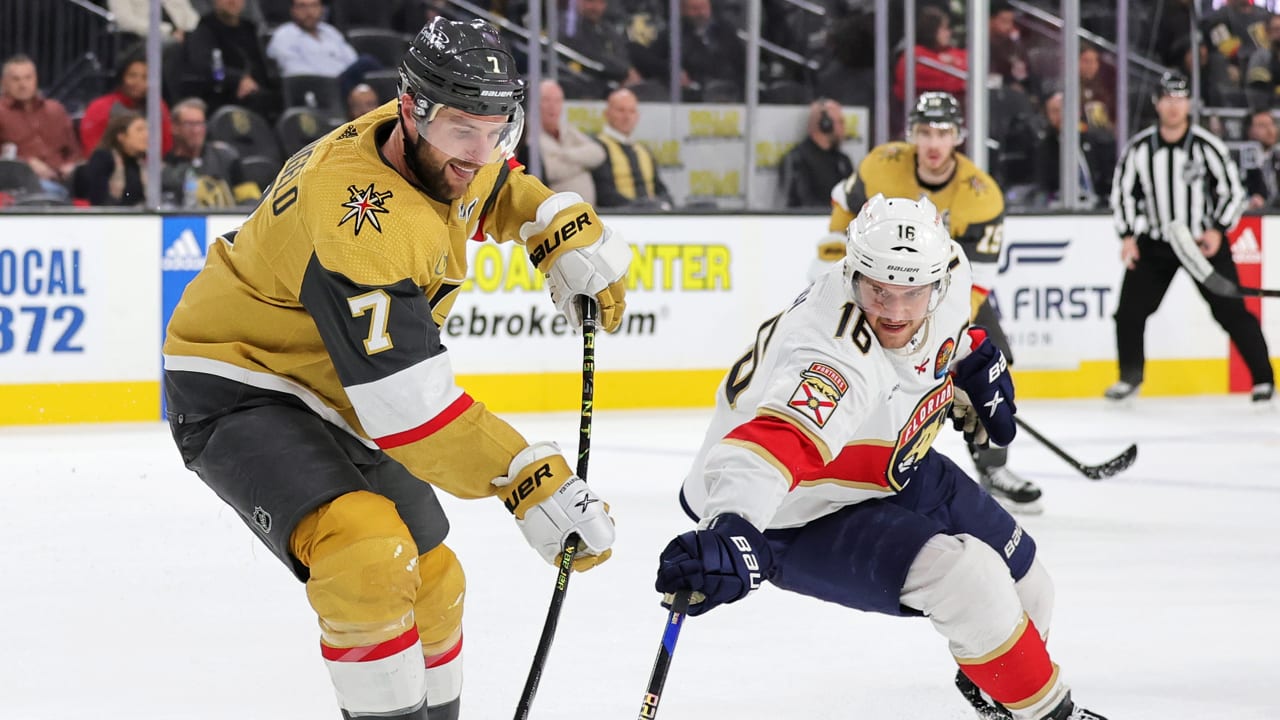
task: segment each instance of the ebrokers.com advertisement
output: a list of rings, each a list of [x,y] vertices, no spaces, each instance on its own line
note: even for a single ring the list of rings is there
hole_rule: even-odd
[[[633,247],[633,261],[627,277],[626,313],[618,332],[597,336],[598,367],[610,370],[670,370],[727,368],[753,338],[758,324],[783,309],[805,288],[812,238],[796,239],[797,252],[778,253],[777,236],[770,237],[770,226],[794,228],[795,218],[682,217],[673,232],[673,218],[605,217],[605,221]],[[577,332],[553,305],[543,277],[531,266],[522,248],[513,243],[473,243],[469,249],[470,276],[441,331],[457,373],[477,374],[513,372],[565,371],[580,362],[581,345],[573,340]],[[815,225],[814,238],[824,229]]]

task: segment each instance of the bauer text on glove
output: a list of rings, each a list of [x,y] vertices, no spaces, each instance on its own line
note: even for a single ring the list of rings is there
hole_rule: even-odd
[[[961,337],[961,344],[964,348],[952,368],[953,383],[958,390],[963,390],[993,444],[1003,447],[1011,443],[1016,434],[1014,391],[1013,383],[1005,356],[989,338],[984,328],[974,326],[967,330],[965,335]]]
[[[608,514],[608,507],[581,479],[574,475],[555,443],[538,442],[523,450],[512,459],[508,475],[493,480],[505,505],[515,516],[517,525],[531,546],[552,565],[558,564],[564,543],[572,533],[579,536],[580,546],[574,562],[574,570],[586,570],[608,559],[615,536],[613,521]]]
[[[695,602],[690,606],[689,615],[700,615],[719,605],[736,601],[744,597],[772,575],[772,554],[766,539],[751,523],[736,514],[726,513],[716,517],[707,529],[686,532],[673,539],[661,553],[655,588],[665,594],[693,590]]]
[[[625,307],[625,278],[632,256],[631,248],[616,232],[604,225],[594,210],[575,193],[561,192],[548,197],[538,208],[536,219],[521,225],[520,235],[531,260],[546,277],[553,302],[575,327],[581,327],[582,319],[575,299],[579,296],[592,298],[599,304],[601,325],[607,331],[613,332],[620,326]]]

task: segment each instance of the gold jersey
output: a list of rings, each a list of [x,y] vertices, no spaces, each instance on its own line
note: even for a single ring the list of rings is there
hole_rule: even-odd
[[[961,245],[972,264],[975,308],[986,296],[994,279],[1003,236],[1004,203],[1002,191],[992,178],[961,153],[956,153],[956,169],[946,184],[935,186],[920,182],[916,170],[916,148],[914,144],[898,141],[877,146],[863,159],[855,173],[833,189],[829,231],[843,233],[867,199],[880,192],[887,197],[918,198],[925,195],[937,206],[953,238]]]
[[[290,158],[244,225],[210,244],[206,265],[187,288],[170,322],[164,347],[166,372],[213,374],[257,389],[292,394],[316,413],[390,455],[418,477],[463,498],[495,495],[491,479],[507,474],[510,460],[528,444],[515,430],[458,387],[439,331],[467,274],[466,243],[470,240],[520,240],[521,223],[534,220],[539,206],[553,193],[514,162],[480,169],[464,196],[446,205],[431,199],[384,160],[378,149],[395,127],[397,106],[394,101],[322,137]],[[584,202],[566,212],[598,231],[553,239],[567,247],[584,245],[599,237],[600,220]],[[537,235],[527,242],[541,251],[549,243]],[[539,266],[551,261],[540,251]]]

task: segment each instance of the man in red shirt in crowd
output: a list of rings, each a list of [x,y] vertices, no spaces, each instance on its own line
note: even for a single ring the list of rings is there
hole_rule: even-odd
[[[148,90],[147,63],[140,54],[135,53],[126,57],[119,66],[115,75],[116,89],[112,92],[96,98],[87,106],[79,128],[82,147],[91,152],[98,144],[116,106],[146,115],[146,97]],[[173,140],[169,106],[161,99],[162,141],[162,154],[167,154],[172,148]]]
[[[55,100],[45,98],[39,94],[36,66],[29,56],[19,54],[6,59],[0,72],[0,154],[9,159],[21,160],[30,166],[39,178],[45,192],[65,198],[69,194],[65,184],[81,157],[69,117],[64,106]]]

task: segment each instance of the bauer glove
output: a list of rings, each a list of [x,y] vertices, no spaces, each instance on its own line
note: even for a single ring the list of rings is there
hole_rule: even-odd
[[[661,593],[669,594],[687,590],[694,591],[688,615],[695,616],[705,613],[717,606],[744,598],[772,575],[772,553],[767,541],[759,530],[739,515],[728,513],[715,517],[706,529],[686,532],[673,539],[661,553],[655,588]]]
[[[968,329],[961,339],[962,350],[952,368],[952,376],[958,403],[962,394],[989,437],[990,442],[1001,447],[1009,445],[1016,435],[1014,387],[1005,356],[988,337],[985,328],[975,326]],[[962,420],[959,428],[963,430],[967,420]]]
[[[572,472],[557,445],[549,442],[538,442],[523,450],[512,459],[508,475],[493,479],[493,484],[501,489],[500,495],[528,543],[550,564],[557,565],[565,542],[572,533],[580,537],[580,546],[574,561],[574,570],[583,571],[608,560],[615,537],[614,524],[608,513],[608,506],[579,478]]]
[[[561,192],[548,197],[538,208],[535,220],[523,223],[520,232],[530,259],[545,276],[553,302],[575,328],[583,325],[575,298],[582,295],[593,299],[599,304],[601,325],[608,332],[617,331],[625,309],[625,278],[632,256],[631,248],[620,236],[602,222],[594,210],[575,193]]]

